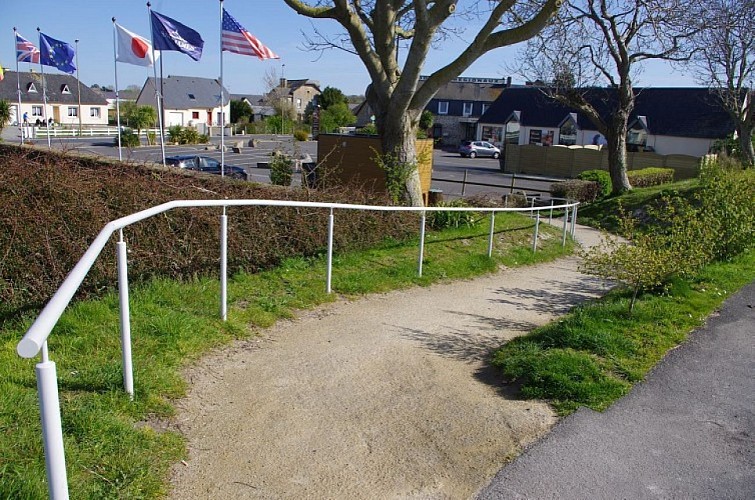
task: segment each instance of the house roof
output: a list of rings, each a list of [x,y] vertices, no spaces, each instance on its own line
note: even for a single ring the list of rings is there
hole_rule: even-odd
[[[648,131],[652,134],[659,135],[698,138],[722,138],[734,130],[733,122],[714,93],[706,88],[635,88],[635,107],[630,117],[630,124],[640,116],[646,117]],[[546,128],[556,128],[571,114],[575,116],[579,128],[589,130],[596,128],[588,118],[574,109],[559,103],[547,96],[543,88],[535,87],[505,88],[500,96],[480,118],[479,123],[504,124],[519,110],[520,124],[524,126],[538,126]],[[593,104],[601,116],[609,117],[616,104],[616,90],[612,88],[596,88],[584,88],[584,94],[587,101]]]
[[[188,76],[172,76],[162,79],[164,105],[165,109],[180,109],[213,108],[220,106],[220,85],[217,79],[212,79]],[[137,104],[155,106],[155,77],[148,77],[137,99]],[[228,104],[230,96],[227,90],[223,87],[224,104]],[[161,79],[157,79],[158,84]]]
[[[230,94],[231,100],[245,100],[253,106],[256,105],[260,105],[264,100],[264,95],[248,94]]]
[[[118,91],[119,96],[121,101],[126,100],[136,100],[140,92],[132,90],[123,89]],[[115,101],[116,98],[115,91],[108,90],[106,91],[94,89],[92,90],[104,97],[106,99],[110,101]]]
[[[506,85],[499,83],[480,83],[460,81],[451,81],[442,86],[435,95],[433,99],[440,100],[454,100],[467,101],[494,102]]]
[[[43,93],[42,74],[35,72],[24,72],[6,71],[4,79],[0,81],[0,99],[6,100],[13,103],[18,101],[17,86],[17,78],[20,82],[22,102],[43,103]],[[55,73],[49,74],[45,73],[44,77],[46,85],[47,104],[69,104],[74,105],[78,104],[78,93],[77,80],[73,75]],[[89,87],[82,83],[80,87],[81,91],[81,103],[89,105],[107,105],[106,99],[94,91]],[[32,83],[36,92],[29,92]],[[64,93],[67,88],[68,92]]]

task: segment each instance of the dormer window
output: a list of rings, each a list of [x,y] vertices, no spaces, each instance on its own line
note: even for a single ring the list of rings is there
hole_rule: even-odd
[[[71,94],[71,93],[67,84],[65,84],[61,86],[61,93],[64,94]]]
[[[194,94],[190,93],[189,92],[188,96],[190,100],[196,100],[196,98]]]
[[[630,126],[627,135],[627,146],[629,151],[643,151],[647,145],[648,136],[647,121],[646,116],[638,116]]]
[[[577,133],[578,129],[577,124],[577,118],[575,113],[570,113],[561,123],[559,127],[559,135],[558,144],[568,146],[575,145],[577,141]]]
[[[37,90],[34,83],[32,82],[33,83],[29,83],[27,87],[27,92],[30,93],[37,93]]]

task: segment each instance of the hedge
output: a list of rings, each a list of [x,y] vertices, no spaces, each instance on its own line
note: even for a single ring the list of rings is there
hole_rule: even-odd
[[[608,171],[595,169],[597,170],[587,170],[579,174],[578,179],[583,180],[598,182],[598,198],[604,198],[612,193],[612,183],[610,175]]]
[[[648,187],[673,182],[674,170],[670,168],[661,168],[652,167],[643,169],[630,171],[627,172],[629,181],[632,187]]]
[[[577,179],[573,179],[552,184],[550,189],[552,197],[560,198],[564,198],[581,202],[589,202],[593,201],[597,198],[599,187],[598,182]]]

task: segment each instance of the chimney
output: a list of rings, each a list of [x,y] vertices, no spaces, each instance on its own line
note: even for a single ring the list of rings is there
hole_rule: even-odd
[[[287,79],[282,77],[280,79],[280,87],[284,88],[287,87]]]
[[[512,79],[509,75],[509,77],[507,77],[505,87],[510,88],[512,83]]]

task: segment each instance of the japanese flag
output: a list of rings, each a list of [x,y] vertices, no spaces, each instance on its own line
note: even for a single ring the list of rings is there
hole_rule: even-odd
[[[116,23],[115,25],[117,34],[117,53],[116,60],[122,62],[140,66],[151,67],[153,63],[151,45],[148,40],[127,30]],[[159,58],[159,51],[155,51],[155,59]]]

